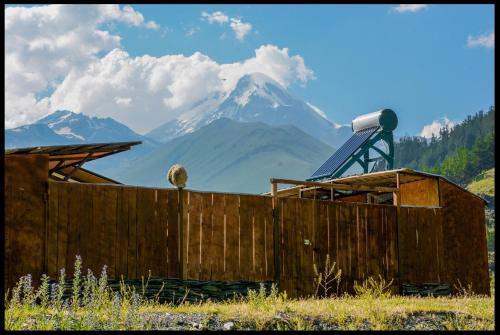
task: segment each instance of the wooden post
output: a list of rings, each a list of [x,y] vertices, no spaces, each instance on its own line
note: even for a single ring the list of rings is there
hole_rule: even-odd
[[[179,273],[182,280],[187,280],[187,257],[185,250],[187,243],[187,237],[184,233],[185,229],[184,228],[183,212],[184,204],[183,206],[184,198],[183,193],[184,193],[182,188],[178,188],[178,220],[179,242]]]
[[[397,243],[396,241],[397,249],[397,269],[399,289],[399,292],[401,295],[402,291],[401,281],[400,254],[400,247],[399,243],[400,239],[400,221],[401,223],[400,216],[401,200],[400,187],[400,172],[396,173],[396,185],[397,191],[393,192],[393,203],[397,208]]]
[[[273,199],[272,205],[273,207],[273,244],[274,266],[274,279],[275,283],[279,286],[280,280],[280,275],[281,259],[280,255],[281,251],[281,239],[279,221],[279,214],[277,184],[271,179],[271,191]]]

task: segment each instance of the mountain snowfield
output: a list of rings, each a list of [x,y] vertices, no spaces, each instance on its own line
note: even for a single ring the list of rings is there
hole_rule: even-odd
[[[216,93],[196,103],[187,111],[174,120],[167,122],[145,135],[141,135],[111,118],[90,117],[84,114],[63,110],[54,112],[32,124],[5,130],[5,148],[17,148],[37,146],[132,141],[143,141],[142,145],[134,146],[131,150],[87,163],[85,167],[124,183],[142,186],[169,187],[165,175],[169,167],[176,163],[185,164],[189,175],[188,188],[202,190],[251,193],[267,192],[270,177],[306,179],[320,165],[351,135],[350,127],[336,124],[328,120],[323,112],[312,104],[293,97],[279,84],[264,74],[256,73],[241,77],[233,91]]]
[[[329,121],[324,113],[316,107],[291,96],[281,85],[269,77],[261,73],[256,73],[249,75],[244,75],[238,82],[234,90],[226,97],[223,93],[217,94],[197,103],[191,110],[149,132],[146,136],[165,143],[172,139],[184,134],[190,133],[216,120],[224,117],[239,122],[260,122],[270,125],[293,125],[310,135],[334,147],[340,147],[352,133],[350,126],[342,126]]]

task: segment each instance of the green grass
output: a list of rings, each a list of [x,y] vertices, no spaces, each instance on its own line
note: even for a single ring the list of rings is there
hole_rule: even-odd
[[[302,330],[313,329],[315,321],[325,322],[338,329],[360,329],[364,328],[384,330],[401,329],[406,321],[414,315],[423,315],[429,320],[438,320],[439,328],[452,330],[479,329],[494,330],[494,295],[490,297],[473,295],[464,290],[462,296],[446,297],[412,297],[394,296],[385,291],[384,284],[363,283],[357,286],[357,296],[345,295],[333,298],[288,299],[286,293],[278,292],[275,287],[268,294],[263,287],[258,291],[252,291],[246,296],[223,302],[183,303],[179,305],[161,304],[156,301],[147,299],[123,285],[120,293],[111,291],[106,282],[106,273],[105,268],[98,279],[90,272],[73,286],[80,295],[74,295],[65,302],[62,298],[62,291],[55,287],[55,296],[47,296],[48,278],[44,277],[39,289],[33,290],[30,275],[21,278],[16,288],[5,297],[5,329],[10,330],[50,330],[121,329],[125,330],[138,329],[155,329],[159,326],[154,319],[146,318],[147,315],[162,313],[207,313],[203,323],[208,323],[211,316],[217,316],[221,322],[234,321],[236,329],[285,329]],[[64,283],[64,271],[60,272],[59,286]],[[75,266],[82,265],[79,257]],[[424,326],[417,324],[416,329]]]
[[[470,183],[467,187],[468,190],[476,194],[485,194],[489,196],[494,196],[494,179],[495,169],[493,168],[483,172]]]

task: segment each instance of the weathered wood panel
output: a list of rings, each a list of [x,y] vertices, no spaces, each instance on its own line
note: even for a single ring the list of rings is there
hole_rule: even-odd
[[[490,295],[490,285],[487,261],[487,249],[484,204],[482,200],[444,180],[439,180],[439,187],[443,209],[442,228],[444,259],[445,279],[451,285],[453,292],[457,292],[455,287],[472,285],[472,290],[479,294]]]
[[[45,269],[46,237],[46,201],[48,166],[48,155],[5,155],[4,187],[5,201],[5,233],[4,286],[5,290],[13,287],[21,275],[31,274],[35,286]]]
[[[400,189],[401,203],[402,205],[419,206],[440,206],[439,197],[438,178],[427,178],[425,179],[416,181],[408,183],[401,184]]]
[[[397,223],[396,210],[394,206],[373,205],[301,199],[279,198],[279,205],[282,209],[280,221],[283,232],[282,248],[283,252],[283,261],[280,289],[285,290],[292,297],[307,296],[315,293],[313,264],[316,264],[319,272],[324,272],[326,255],[330,255],[330,267],[335,261],[335,271],[342,270],[342,280],[339,287],[339,294],[345,291],[353,293],[354,282],[361,282],[371,276],[381,276],[388,281],[395,280],[392,286],[393,291],[398,291],[397,254],[396,242],[397,234]],[[334,285],[333,291],[337,291]]]
[[[110,185],[86,184],[58,182],[50,182],[47,225],[47,253],[46,258],[48,273],[52,278],[57,277],[60,269],[65,268],[68,276],[72,276],[76,254],[82,257],[84,275],[88,269],[98,275],[106,264],[108,277],[124,277],[139,279],[147,276],[150,270],[152,276],[179,278],[179,214],[178,190],[158,189]]]
[[[184,225],[186,242],[185,249],[187,256],[187,275],[188,279],[233,281],[238,280],[269,280],[273,278],[272,209],[270,197],[247,195],[186,191],[186,203],[184,207]]]

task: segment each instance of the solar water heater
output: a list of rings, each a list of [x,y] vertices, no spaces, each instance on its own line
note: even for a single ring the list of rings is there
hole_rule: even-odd
[[[352,127],[353,135],[324,163],[320,167],[312,176],[306,180],[313,181],[338,178],[352,166],[357,163],[362,167],[365,174],[369,172],[369,162],[375,162],[371,169],[379,168],[385,162],[385,169],[393,169],[394,161],[394,154],[393,131],[397,126],[398,120],[395,112],[390,109],[383,109],[378,111],[358,116],[352,122]],[[370,158],[370,148],[380,154],[380,157]],[[375,145],[381,142],[386,144],[387,150],[385,151]]]

